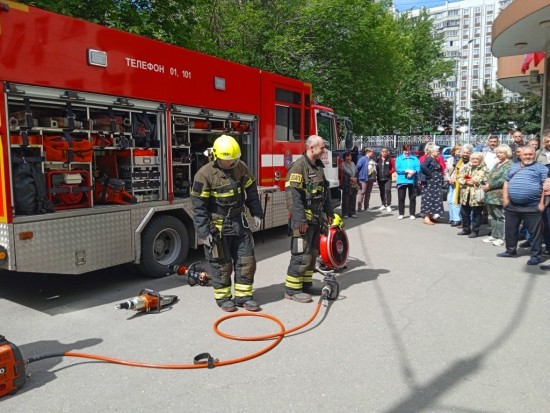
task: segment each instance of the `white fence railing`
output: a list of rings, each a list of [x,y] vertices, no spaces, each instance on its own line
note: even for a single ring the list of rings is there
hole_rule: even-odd
[[[353,141],[353,146],[357,146],[361,149],[371,146],[378,147],[383,146],[394,150],[400,152],[404,144],[409,144],[412,146],[417,146],[423,143],[425,135],[414,135],[410,136],[392,135],[366,136],[355,135]],[[463,145],[469,143],[475,146],[486,143],[488,135],[457,136],[443,135],[430,135],[431,142],[439,146],[452,146],[454,143]],[[507,133],[502,135],[497,135],[501,144],[508,144],[512,142],[512,136]],[[525,135],[524,142],[536,136],[533,135]]]

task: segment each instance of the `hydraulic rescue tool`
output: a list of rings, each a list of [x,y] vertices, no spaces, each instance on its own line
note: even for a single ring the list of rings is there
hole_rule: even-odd
[[[28,359],[24,359],[18,347],[0,335],[0,398],[14,394],[26,383],[26,368],[28,364],[49,358],[62,357],[74,357],[101,361],[109,363],[135,367],[159,369],[185,370],[220,367],[239,363],[253,359],[262,355],[276,347],[286,335],[293,333],[309,325],[317,316],[321,308],[322,301],[337,300],[340,288],[332,272],[326,272],[320,297],[314,312],[308,320],[290,329],[286,329],[283,323],[277,318],[271,315],[246,312],[247,313],[232,313],[217,320],[214,324],[214,331],[222,337],[239,341],[269,341],[267,347],[249,355],[226,360],[215,358],[208,353],[204,352],[194,357],[192,364],[158,364],[130,361],[98,355],[73,352],[59,352],[34,356]],[[225,333],[219,329],[219,325],[223,322],[235,317],[261,317],[275,322],[279,328],[279,332],[260,336],[236,336]],[[164,306],[169,305],[177,301],[177,296],[161,296],[158,292],[146,289],[138,296],[117,305],[116,307],[141,311],[159,311]]]
[[[6,340],[4,336],[0,335],[0,398],[8,394],[14,394],[25,384],[26,378],[26,363],[22,356],[22,355],[17,346]]]
[[[157,291],[149,289],[144,289],[139,294],[139,295],[121,303],[116,305],[115,308],[120,309],[126,309],[149,313],[150,312],[155,312],[159,313],[162,308],[172,305],[178,301],[178,297],[175,295],[160,295]]]
[[[169,268],[170,273],[176,273],[181,276],[187,276],[188,280],[188,283],[191,287],[197,285],[204,286],[208,285],[209,279],[205,266],[199,266],[200,262],[199,260],[188,267],[181,265],[170,265]]]

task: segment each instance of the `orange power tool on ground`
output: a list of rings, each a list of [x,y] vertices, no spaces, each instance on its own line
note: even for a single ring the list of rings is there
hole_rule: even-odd
[[[179,298],[175,295],[160,295],[157,291],[149,289],[144,289],[139,294],[139,295],[121,303],[116,305],[115,308],[120,309],[128,309],[143,312],[160,312],[161,308],[169,306],[177,302]]]
[[[17,346],[5,339],[4,335],[0,335],[0,398],[9,394],[14,394],[25,384],[26,378],[26,363],[20,351]]]

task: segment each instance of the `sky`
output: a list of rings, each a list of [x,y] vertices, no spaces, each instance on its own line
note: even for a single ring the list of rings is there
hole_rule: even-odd
[[[444,0],[426,0],[422,1],[416,0],[393,0],[394,5],[398,11],[405,11],[418,8],[425,7],[429,8],[443,5],[447,2]],[[459,0],[449,0],[449,3],[451,3]]]

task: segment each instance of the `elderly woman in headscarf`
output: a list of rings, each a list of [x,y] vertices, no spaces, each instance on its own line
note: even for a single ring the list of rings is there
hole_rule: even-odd
[[[457,179],[459,175],[462,168],[469,163],[470,157],[474,150],[473,145],[469,144],[464,144],[460,152],[460,157],[455,166],[455,176]],[[455,180],[454,196],[453,203],[456,205],[461,205],[460,190],[461,187],[458,181],[459,180]],[[460,212],[460,220],[462,220],[462,215]],[[456,226],[460,226],[459,222]]]
[[[344,160],[341,165],[341,178],[342,200],[342,210],[343,218],[351,217],[356,218],[356,201],[358,189],[358,171],[352,159],[352,154],[349,152],[345,152],[343,156]]]

